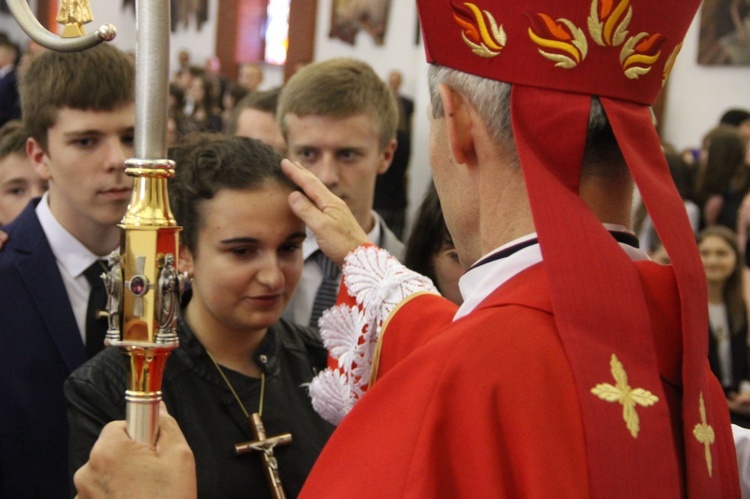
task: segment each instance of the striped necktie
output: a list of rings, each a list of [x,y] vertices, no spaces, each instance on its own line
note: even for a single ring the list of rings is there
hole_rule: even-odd
[[[340,271],[337,265],[328,258],[325,254],[319,250],[314,253],[312,258],[319,266],[323,274],[323,280],[318,290],[314,301],[311,315],[309,325],[316,328],[318,327],[318,321],[324,311],[334,305],[336,301],[340,279]]]

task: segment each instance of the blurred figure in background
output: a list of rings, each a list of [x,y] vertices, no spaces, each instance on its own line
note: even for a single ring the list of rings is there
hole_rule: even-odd
[[[245,63],[240,66],[238,73],[237,83],[245,88],[250,92],[258,90],[263,81],[263,71],[260,65],[256,63]]]
[[[223,124],[219,108],[213,100],[212,96],[213,94],[212,86],[207,76],[203,72],[193,76],[186,92],[186,98],[185,115],[195,124],[199,131],[212,132],[221,132],[223,128]]]
[[[406,209],[408,205],[408,170],[411,151],[412,129],[412,118],[414,107],[413,100],[399,93],[403,79],[401,71],[393,70],[388,75],[387,83],[396,102],[399,115],[399,120],[396,137],[397,141],[397,147],[390,168],[384,173],[378,176],[376,181],[374,201],[374,209],[382,216],[386,223],[401,240],[403,238],[406,225]]]
[[[46,189],[46,184],[37,173],[26,153],[26,140],[28,136],[21,122],[13,119],[0,128],[0,226],[11,222],[26,206],[31,199],[42,196]]]
[[[724,124],[736,127],[747,141],[750,141],[750,111],[738,108],[734,108],[726,111],[722,116],[720,120],[720,124]]]
[[[223,96],[230,81],[221,73],[221,61],[217,56],[213,55],[206,58],[204,65],[204,70],[206,77],[210,83],[211,93],[210,97],[213,105],[223,110]]]
[[[0,37],[0,127],[12,119],[17,119],[21,117],[16,65],[19,55],[19,48],[15,43],[6,37]]]
[[[240,136],[258,139],[267,144],[283,156],[286,152],[286,144],[276,117],[276,113],[281,87],[265,91],[251,93],[242,99],[235,107],[227,124],[226,130],[229,135]]]
[[[665,155],[670,171],[673,180],[680,196],[683,200],[693,233],[697,234],[701,220],[700,209],[692,199],[694,170],[687,164],[682,155],[675,152],[666,152]],[[652,221],[643,203],[639,201],[634,216],[634,231],[638,237],[641,247],[648,252],[649,256],[660,263],[668,263],[668,258],[654,229]],[[653,257],[658,254],[658,258]]]
[[[174,144],[181,138],[191,133],[199,130],[198,125],[192,120],[185,115],[185,93],[181,87],[175,83],[169,83],[168,104],[167,142],[169,146]]]
[[[187,69],[190,67],[191,59],[191,54],[189,50],[185,49],[181,49],[178,53],[178,71],[182,69]]]
[[[463,302],[458,284],[459,279],[465,270],[459,261],[458,254],[450,234],[446,226],[440,202],[434,184],[431,184],[417,212],[413,226],[405,247],[404,265],[417,272],[430,278],[444,297],[459,305]]]
[[[738,130],[744,138],[746,142],[750,143],[750,111],[742,108],[730,108],[722,114],[717,125],[724,125],[733,127],[738,129]],[[696,167],[700,157],[701,147],[696,148],[689,148],[682,151],[683,158],[690,168]],[[750,157],[748,157],[745,162],[750,164]]]
[[[43,52],[47,49],[36,42],[32,40],[28,40],[26,44],[26,48],[22,55],[20,56],[17,68],[20,74],[22,74],[25,68],[29,63],[32,58],[39,54]]]
[[[746,142],[736,127],[728,125],[719,125],[707,133],[703,140],[695,185],[694,200],[701,209],[703,227],[717,224],[725,226],[737,230],[737,214],[744,197],[750,187],[750,172],[745,165]]]
[[[222,96],[222,119],[226,127],[229,122],[230,122],[232,113],[235,107],[244,97],[248,95],[249,91],[244,87],[235,82],[229,82]]]

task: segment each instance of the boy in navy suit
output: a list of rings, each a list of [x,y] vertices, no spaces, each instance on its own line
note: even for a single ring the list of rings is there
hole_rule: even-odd
[[[20,87],[23,121],[29,135],[26,151],[39,175],[49,183],[49,193],[29,204],[14,222],[3,228],[10,236],[0,256],[0,400],[0,497],[65,497],[70,492],[67,457],[68,433],[63,383],[69,374],[103,346],[100,339],[87,341],[86,318],[91,285],[84,272],[119,246],[120,230],[117,226],[129,203],[134,182],[125,175],[124,160],[133,156],[134,98],[134,66],[125,54],[111,46],[102,45],[86,51],[70,53],[44,52],[29,64]]]

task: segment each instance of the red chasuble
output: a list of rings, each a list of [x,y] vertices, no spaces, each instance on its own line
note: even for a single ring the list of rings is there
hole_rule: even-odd
[[[398,308],[385,326],[376,382],[342,422],[329,441],[305,484],[301,497],[349,498],[354,497],[489,497],[590,498],[588,461],[578,391],[554,321],[543,263],[521,273],[496,290],[468,316],[451,323],[455,305],[432,295],[417,296]],[[687,495],[680,410],[681,394],[681,341],[677,290],[671,269],[648,262],[637,263],[647,300],[665,400],[658,400],[650,406],[635,405],[638,445],[650,447],[656,442],[672,451],[661,458],[679,475],[683,496]],[[713,424],[710,463],[712,479],[718,481],[724,497],[739,497],[737,470],[727,408],[719,383],[712,376],[705,409]],[[636,489],[633,497],[651,496],[660,486],[643,463],[622,461],[620,468],[611,470],[613,482],[638,488],[643,476],[642,495]],[[600,403],[609,405],[608,418],[600,422],[608,432],[632,432],[633,414],[620,403],[602,398]],[[672,434],[659,434],[650,423],[649,413],[659,404],[666,405],[672,420]],[[597,393],[616,392],[629,366],[613,364],[611,377],[601,380]]]

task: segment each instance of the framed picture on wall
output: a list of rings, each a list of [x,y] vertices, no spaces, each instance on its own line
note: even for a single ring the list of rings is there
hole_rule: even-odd
[[[192,23],[199,32],[204,24],[208,21],[209,4],[208,0],[170,0],[171,20],[171,31],[174,32],[179,28],[188,29]],[[132,9],[135,15],[135,0],[123,0],[122,7]]]
[[[750,65],[750,0],[704,0],[701,12],[698,63],[708,65]]]
[[[357,33],[361,30],[368,32],[374,39],[377,45],[383,45],[386,29],[391,0],[333,0],[331,12],[331,29],[328,37],[338,38],[347,43],[353,44]]]

